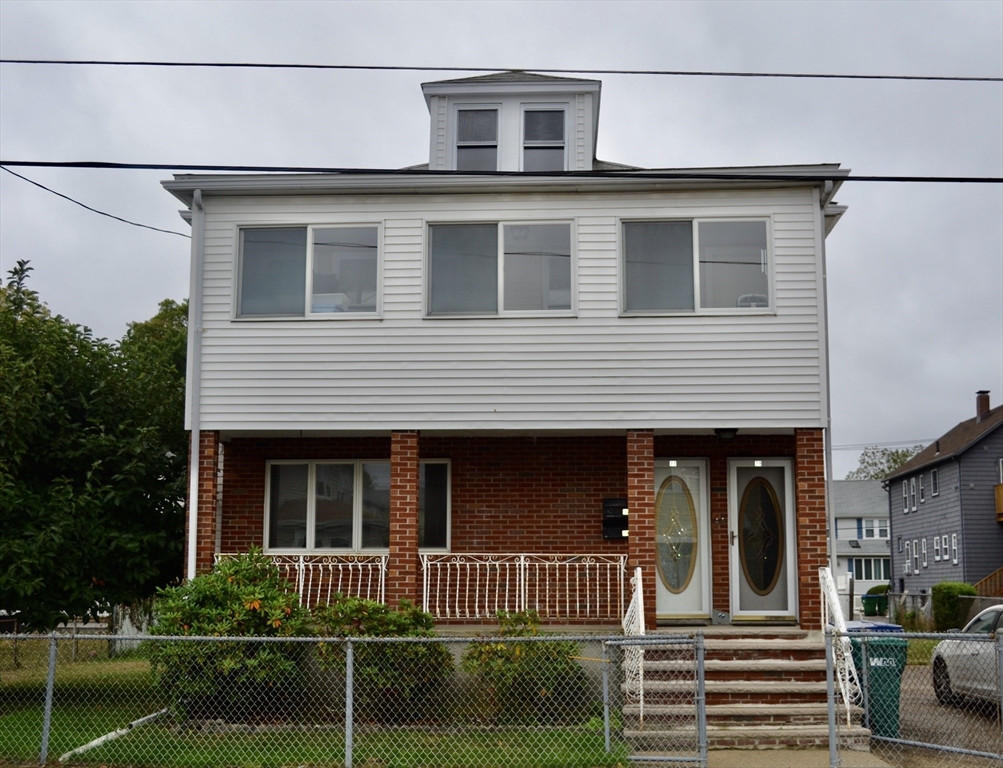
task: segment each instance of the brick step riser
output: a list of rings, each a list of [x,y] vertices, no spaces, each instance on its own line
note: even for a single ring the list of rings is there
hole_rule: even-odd
[[[801,671],[779,670],[747,670],[739,672],[731,670],[712,670],[708,669],[705,673],[705,681],[726,682],[761,682],[765,681],[778,683],[793,682],[803,683],[807,682],[816,683],[824,683],[826,678],[825,670],[807,670]],[[645,679],[646,683],[662,681],[694,681],[694,677],[658,670],[645,668]]]
[[[725,661],[729,662],[750,661],[790,661],[805,662],[812,661],[816,662],[820,661],[824,662],[824,651],[805,650],[801,651],[791,651],[780,649],[770,651],[737,649],[733,650],[729,649],[715,652],[705,652],[705,661]]]
[[[827,717],[825,713],[817,716],[805,716],[791,717],[762,715],[762,717],[742,717],[726,716],[716,717],[708,710],[707,717],[708,726],[717,726],[731,728],[738,728],[745,726],[758,728],[768,726],[780,727],[785,726],[808,726],[827,727]],[[646,714],[644,722],[646,728],[656,730],[664,728],[670,729],[679,723],[679,719],[671,716],[662,716],[655,714]],[[631,729],[638,729],[640,725],[640,720],[637,716],[624,717],[624,726]]]

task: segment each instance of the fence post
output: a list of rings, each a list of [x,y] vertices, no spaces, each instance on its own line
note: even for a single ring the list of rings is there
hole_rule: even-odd
[[[611,753],[610,712],[609,661],[606,641],[602,642],[602,665],[603,699],[604,739],[605,753]]]
[[[827,625],[824,630],[825,642],[827,697],[827,705],[829,740],[829,752],[830,768],[838,768],[839,764],[836,724],[834,672],[833,655],[833,646],[832,627]]]
[[[47,680],[39,761],[39,765],[44,765],[47,759],[51,726],[51,721],[57,648],[56,634],[54,630],[50,636]]]
[[[871,729],[871,719],[869,695],[870,684],[869,681],[869,638],[865,636],[859,639],[861,646],[861,664],[862,668],[860,672],[859,683],[860,683],[862,700],[864,712],[864,726]]]
[[[353,644],[350,638],[346,643],[346,711],[345,734],[345,768],[352,768],[353,764],[353,653]]]
[[[708,743],[706,713],[705,668],[705,649],[704,638],[702,630],[698,630],[695,638],[697,689],[696,693],[697,715],[697,723],[699,758],[701,765],[708,766]]]
[[[1003,630],[998,629],[996,638],[997,644],[997,690],[1000,696],[999,705],[999,719],[1001,730],[1001,738],[1003,738]]]

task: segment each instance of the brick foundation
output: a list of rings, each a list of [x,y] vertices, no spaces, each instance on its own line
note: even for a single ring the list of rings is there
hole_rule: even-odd
[[[396,606],[403,599],[419,602],[418,581],[418,494],[419,472],[419,432],[394,432],[391,437],[390,516],[389,553],[386,590],[387,603]]]

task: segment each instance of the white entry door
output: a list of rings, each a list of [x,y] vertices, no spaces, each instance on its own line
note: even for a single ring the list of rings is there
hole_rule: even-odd
[[[705,619],[710,617],[709,524],[706,462],[699,460],[681,460],[657,459],[655,463],[656,605],[656,616],[665,619]]]
[[[791,461],[782,459],[734,460],[729,462],[729,527],[731,578],[731,605],[733,619],[796,619],[796,541],[794,519],[794,497]]]

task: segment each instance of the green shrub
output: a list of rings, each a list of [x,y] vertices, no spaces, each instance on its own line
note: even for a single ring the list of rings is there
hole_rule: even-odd
[[[871,595],[883,595],[888,593],[890,588],[890,584],[882,584],[876,585],[867,590],[866,594]]]
[[[977,596],[976,589],[967,583],[944,581],[932,587],[932,602],[935,631],[944,632],[952,628],[959,628],[964,625],[970,606],[970,602],[959,598],[963,595],[970,596]]]
[[[353,691],[356,713],[364,720],[399,723],[432,718],[444,712],[443,688],[453,673],[452,655],[443,643],[359,643],[353,644]],[[405,600],[396,611],[384,604],[360,598],[337,595],[329,605],[315,608],[312,616],[321,634],[338,637],[375,637],[434,638],[432,616]],[[317,651],[321,668],[343,670],[345,666],[344,644],[322,644]]]
[[[234,722],[272,721],[289,715],[302,692],[303,664],[308,648],[302,643],[273,643],[152,640],[147,648],[158,688],[166,695],[178,720],[213,718]],[[273,562],[255,549],[248,554],[218,563],[212,571],[177,586],[159,590],[155,605],[156,623],[150,633],[156,636],[287,637],[309,634],[308,612],[300,606],[296,594],[280,576]]]
[[[462,666],[474,679],[480,690],[482,708],[492,721],[503,723],[555,724],[575,721],[583,718],[588,697],[588,683],[584,671],[575,659],[581,654],[578,644],[572,641],[536,642],[496,642],[486,640],[470,644],[462,658]],[[531,637],[540,636],[538,615],[533,611],[517,613],[499,612],[500,636],[506,638]]]

